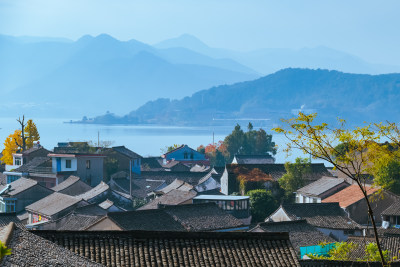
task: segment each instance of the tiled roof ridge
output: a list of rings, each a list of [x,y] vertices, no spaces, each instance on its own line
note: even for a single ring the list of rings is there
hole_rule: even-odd
[[[16,226],[14,222],[10,222],[5,228],[1,236],[0,237],[0,241],[7,246],[8,246],[12,238],[13,232]]]
[[[300,224],[305,223],[309,224],[308,223],[306,219],[298,219],[300,220],[284,221],[274,222],[270,221],[266,222],[261,222],[257,224],[257,226],[270,225],[288,224]]]
[[[185,146],[187,145],[185,144],[183,144],[178,147],[170,151],[163,154],[164,156],[174,152],[184,147]]]
[[[170,239],[184,238],[187,239],[229,239],[233,240],[246,239],[250,239],[254,238],[268,240],[289,240],[289,232],[263,232],[259,233],[245,232],[197,232],[175,231],[154,231],[140,230],[118,231],[89,231],[85,232],[79,231],[51,230],[40,230],[41,235],[46,234],[50,235],[54,233],[67,233],[71,235],[85,236],[86,235],[101,235],[103,236],[108,234],[112,236],[118,235],[125,236],[129,235],[133,235],[139,239],[163,238]]]

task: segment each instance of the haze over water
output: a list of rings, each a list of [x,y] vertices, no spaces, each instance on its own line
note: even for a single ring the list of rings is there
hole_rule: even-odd
[[[75,141],[90,141],[97,144],[98,132],[100,136],[100,141],[112,141],[112,146],[116,146],[123,145],[143,156],[158,156],[162,154],[161,149],[174,144],[186,144],[195,149],[202,144],[207,145],[213,142],[213,131],[215,143],[224,139],[226,135],[230,134],[234,127],[234,122],[231,126],[209,127],[185,127],[159,126],[107,125],[85,124],[78,124],[62,123],[68,119],[33,119],[37,126],[40,136],[41,145],[50,151],[56,146],[58,142]],[[287,158],[285,153],[281,151],[285,146],[287,141],[284,136],[273,134],[273,140],[278,146],[278,152],[275,156],[277,163],[282,163],[288,161],[293,161],[297,156],[306,157],[299,151],[294,151],[291,156]],[[15,118],[0,118],[0,140],[5,140],[9,134],[18,128],[18,124]],[[3,143],[0,143],[0,151],[4,148]],[[263,128],[270,134],[270,129]],[[314,159],[313,162],[318,162]]]

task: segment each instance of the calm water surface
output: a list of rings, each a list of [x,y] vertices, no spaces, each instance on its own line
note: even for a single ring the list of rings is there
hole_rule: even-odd
[[[112,141],[112,146],[123,145],[143,156],[157,156],[161,154],[161,149],[173,144],[186,144],[195,149],[202,144],[206,145],[212,143],[213,139],[213,131],[215,142],[222,140],[231,132],[234,126],[208,127],[182,127],[160,126],[143,126],[121,125],[114,126],[102,125],[78,124],[62,123],[68,119],[34,119],[41,137],[40,142],[45,148],[50,149],[57,145],[57,142],[74,141],[91,141],[97,144],[97,136],[100,135],[100,140]],[[15,118],[0,118],[0,149],[4,149],[3,140],[19,126]],[[292,161],[299,156],[305,157],[300,151],[294,151],[290,157],[286,157],[285,153],[278,149],[275,162],[280,163],[288,161]],[[283,135],[279,135],[273,134],[273,141],[281,148],[285,147],[287,140]],[[267,133],[271,133],[270,129],[265,129]]]

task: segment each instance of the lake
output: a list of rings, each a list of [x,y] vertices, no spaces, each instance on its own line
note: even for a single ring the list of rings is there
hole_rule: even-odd
[[[186,144],[195,149],[202,144],[206,145],[213,142],[213,131],[215,143],[222,140],[233,130],[235,122],[232,126],[210,127],[183,127],[161,126],[106,125],[78,124],[63,123],[69,119],[33,119],[36,124],[41,138],[40,141],[45,148],[51,150],[56,146],[58,142],[75,141],[91,141],[97,144],[98,132],[100,137],[100,141],[112,141],[112,146],[123,145],[139,154],[143,156],[158,156],[162,154],[161,150],[167,146],[175,144]],[[291,161],[300,156],[304,157],[303,153],[295,150],[289,158],[279,148],[284,148],[288,140],[282,135],[273,134],[273,140],[278,146],[278,152],[276,156],[276,162],[281,163]],[[15,118],[0,118],[0,150],[4,148],[3,142],[8,135],[18,128],[19,125]],[[270,129],[265,129],[270,135],[271,133]],[[312,162],[322,162],[314,160]]]

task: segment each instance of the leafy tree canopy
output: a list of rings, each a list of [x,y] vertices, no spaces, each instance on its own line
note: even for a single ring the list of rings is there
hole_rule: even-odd
[[[264,189],[258,189],[254,190],[248,191],[246,195],[250,197],[250,205],[252,218],[252,222],[262,222],[269,215],[279,207],[279,203],[277,199],[273,196],[271,192]]]
[[[304,178],[307,174],[311,172],[311,165],[309,159],[305,158],[299,158],[296,158],[295,163],[286,162],[285,165],[286,174],[283,175],[278,181],[280,185],[285,191],[286,197],[292,198],[294,192],[305,185],[304,182]]]

